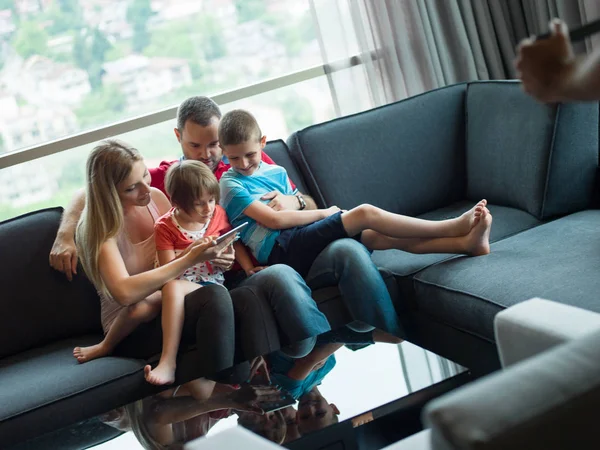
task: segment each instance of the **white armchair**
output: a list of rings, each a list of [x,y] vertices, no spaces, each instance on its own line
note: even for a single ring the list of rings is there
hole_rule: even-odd
[[[487,449],[536,450],[600,448],[600,314],[537,298],[516,305],[498,314],[495,320],[496,339],[501,360],[505,369],[443,396],[427,405],[423,417],[428,430],[390,446],[385,450],[448,450]]]

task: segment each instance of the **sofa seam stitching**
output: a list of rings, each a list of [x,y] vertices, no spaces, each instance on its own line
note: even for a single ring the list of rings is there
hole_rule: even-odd
[[[563,106],[559,104],[557,107],[554,122],[549,154],[548,161],[548,166],[546,170],[546,176],[543,193],[542,199],[542,203],[540,211],[540,218],[544,217],[546,206],[546,198],[548,193],[549,183],[550,178],[552,170],[552,160],[554,156],[554,148],[556,141],[556,137],[560,115]]]
[[[461,294],[490,303],[492,305],[498,306],[502,308],[502,309],[506,309],[506,307],[497,303],[493,301],[488,298],[475,294],[470,293],[460,289],[450,288],[435,282],[425,281],[427,280],[417,279],[415,276],[414,281],[427,285],[437,287],[443,290],[447,291]]]
[[[317,182],[310,165],[304,154],[303,148],[300,142],[299,137],[300,133],[305,130],[301,130],[296,132],[294,136],[295,141],[297,146],[298,146],[299,152],[298,152],[302,162],[305,166],[308,173],[314,185],[320,200],[323,205],[327,207],[327,205],[320,187]]]

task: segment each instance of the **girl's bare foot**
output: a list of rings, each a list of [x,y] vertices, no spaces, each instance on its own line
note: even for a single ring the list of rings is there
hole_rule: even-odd
[[[486,204],[487,206],[487,200],[483,199],[472,208],[464,213],[459,217],[456,218],[457,226],[457,232],[456,236],[464,236],[470,233],[474,226],[478,224],[481,218],[484,211],[487,211]]]
[[[175,380],[175,365],[171,365],[167,363],[163,363],[161,362],[153,371],[150,365],[146,365],[144,368],[144,374],[146,381],[154,385],[165,385],[172,384]]]
[[[492,216],[485,207],[485,211],[481,215],[480,219],[476,225],[472,229],[470,233],[466,236],[466,253],[472,256],[480,256],[490,254],[490,249],[489,238],[492,222]]]
[[[107,348],[101,343],[86,347],[75,347],[73,351],[73,355],[79,363],[83,363],[97,358],[106,356],[110,354],[110,349]]]

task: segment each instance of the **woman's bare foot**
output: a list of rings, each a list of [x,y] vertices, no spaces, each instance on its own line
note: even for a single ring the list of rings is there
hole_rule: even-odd
[[[144,367],[144,374],[146,381],[154,385],[165,385],[172,384],[175,380],[175,365],[171,365],[166,363],[159,363],[159,365],[153,370],[149,364]]]
[[[457,232],[456,237],[464,236],[470,233],[474,226],[478,224],[481,218],[484,211],[487,211],[486,204],[487,206],[487,200],[483,199],[472,208],[464,213],[459,217],[456,218],[457,228]]]
[[[75,347],[73,351],[73,355],[79,363],[87,362],[97,358],[107,356],[112,352],[102,343],[86,347]]]
[[[489,238],[492,222],[492,216],[486,208],[485,208],[477,224],[472,229],[466,237],[465,235],[466,243],[466,253],[472,256],[480,256],[490,254],[490,249]]]

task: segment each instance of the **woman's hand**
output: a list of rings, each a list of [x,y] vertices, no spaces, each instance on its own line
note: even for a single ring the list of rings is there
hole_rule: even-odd
[[[211,261],[212,265],[220,268],[224,271],[228,270],[232,267],[235,260],[235,250],[233,246],[234,245],[230,245],[224,249],[219,256]]]
[[[259,405],[264,402],[273,402],[281,399],[281,393],[277,388],[270,386],[252,386],[245,383],[239,390],[226,394],[227,403],[230,408],[240,411],[246,411],[258,414],[264,414],[264,410]]]
[[[270,375],[268,367],[264,357],[260,356],[254,359],[251,364],[249,381],[251,384],[255,376],[259,376],[260,380],[256,384],[264,384],[265,382],[270,385],[271,383]]]
[[[184,251],[188,253],[186,255],[191,261],[191,265],[198,264],[196,263],[216,260],[220,258],[225,250],[232,244],[236,235],[232,235],[221,242],[217,244],[216,241],[217,236],[209,236],[195,242]]]

